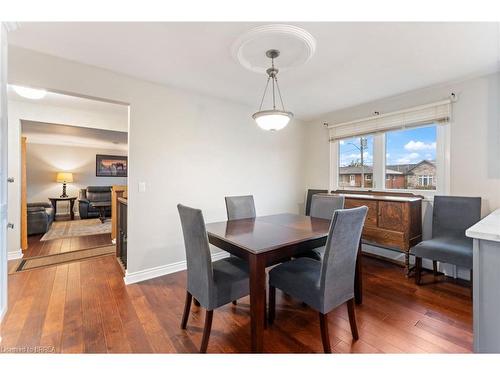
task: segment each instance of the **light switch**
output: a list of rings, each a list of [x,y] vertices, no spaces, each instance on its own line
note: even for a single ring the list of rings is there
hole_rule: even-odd
[[[138,189],[140,193],[146,192],[146,183],[144,182],[139,182]]]

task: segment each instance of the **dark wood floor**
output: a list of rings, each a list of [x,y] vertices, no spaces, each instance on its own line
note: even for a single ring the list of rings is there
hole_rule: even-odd
[[[193,306],[186,331],[179,328],[184,303],[186,275],[184,271],[128,286],[124,285],[122,275],[114,257],[108,256],[89,260],[9,275],[9,309],[1,328],[2,348],[44,346],[53,347],[55,352],[74,353],[102,353],[197,352],[201,340],[204,314],[201,308]],[[342,306],[331,313],[329,319],[331,343],[335,353],[466,353],[472,350],[472,312],[469,288],[448,281],[417,287],[403,275],[403,270],[395,265],[374,259],[364,258],[364,303],[357,310],[360,341],[352,342],[346,308]],[[277,313],[274,325],[265,331],[264,342],[265,351],[276,353],[322,353],[322,348],[317,313],[297,302],[277,292]],[[213,353],[247,352],[250,347],[249,297],[239,300],[237,307],[230,304],[216,310],[208,350]],[[432,275],[426,275],[424,281],[431,281]]]
[[[28,249],[23,252],[23,257],[26,258],[37,256],[51,255],[66,252],[91,248],[95,247],[111,245],[111,233],[103,234],[66,238],[46,241],[40,241],[44,234],[28,236]]]

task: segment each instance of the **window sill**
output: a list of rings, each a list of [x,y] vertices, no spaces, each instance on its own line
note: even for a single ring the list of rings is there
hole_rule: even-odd
[[[440,195],[441,193],[435,190],[434,191],[430,190],[403,189],[387,189],[367,188],[351,187],[347,188],[343,187],[338,187],[333,190],[348,190],[364,192],[373,192],[396,193],[411,193],[423,196],[425,201],[430,201],[432,202],[435,195]]]

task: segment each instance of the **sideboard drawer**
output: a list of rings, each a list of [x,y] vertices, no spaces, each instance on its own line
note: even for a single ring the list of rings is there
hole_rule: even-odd
[[[358,199],[353,199],[349,198],[345,200],[345,208],[353,208],[363,206],[367,206],[368,208],[367,216],[365,221],[365,225],[370,226],[377,226],[378,220],[377,222],[378,210],[378,203],[380,202]]]
[[[404,233],[372,227],[365,226],[363,230],[363,239],[367,242],[380,245],[384,247],[399,249],[405,249],[405,242]]]

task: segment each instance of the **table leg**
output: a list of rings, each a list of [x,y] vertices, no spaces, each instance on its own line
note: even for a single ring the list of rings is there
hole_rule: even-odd
[[[70,200],[70,214],[71,220],[74,220],[74,205],[75,201],[74,200]]]
[[[53,206],[54,214],[54,221],[56,221],[57,213],[57,201],[55,201],[51,200],[52,206]]]
[[[251,348],[252,352],[263,352],[263,335],[265,314],[266,298],[266,287],[265,262],[262,256],[255,255],[251,255],[249,259],[250,273],[250,299],[251,321]]]
[[[354,287],[355,301],[357,305],[362,304],[362,245],[360,240],[356,262],[355,277]]]

